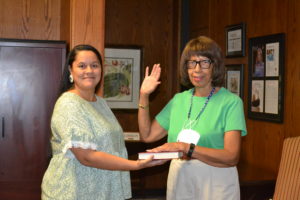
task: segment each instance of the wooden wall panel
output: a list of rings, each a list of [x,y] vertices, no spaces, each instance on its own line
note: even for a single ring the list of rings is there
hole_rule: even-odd
[[[97,48],[103,53],[104,41],[104,32],[105,0],[80,0],[82,1],[75,0],[71,0],[70,9],[71,7],[70,16],[71,20],[70,23],[71,35],[70,46],[72,47],[78,44],[90,44]]]
[[[173,71],[177,72],[177,58],[174,58],[173,51],[173,47],[176,45],[173,41],[173,17],[174,9],[172,1],[161,1],[157,0],[153,1],[143,1],[143,2],[136,0],[124,1],[112,0],[106,2],[106,10],[105,45],[137,45],[143,47],[143,54],[142,79],[144,75],[144,70],[146,66],[152,67],[153,64],[160,63],[162,68],[162,75],[161,80],[164,80],[154,95],[152,96],[151,107],[152,114],[157,114],[174,93],[177,88],[171,84],[173,80]],[[137,131],[137,112],[120,112],[115,112],[127,121],[123,123],[125,131]],[[128,125],[128,119],[125,116],[129,117],[133,124]],[[126,129],[129,125],[130,130]]]
[[[225,26],[235,24],[242,22],[246,22],[246,56],[238,58],[227,58],[225,64],[245,64],[244,85],[244,99],[245,113],[247,117],[248,65],[248,40],[249,38],[279,33],[286,33],[286,39],[285,86],[284,123],[280,124],[247,119],[247,123],[248,135],[242,139],[242,152],[240,162],[238,166],[241,180],[245,181],[250,180],[261,180],[276,179],[279,165],[283,139],[287,137],[300,135],[300,108],[299,104],[300,96],[296,89],[300,87],[300,71],[298,65],[300,57],[297,53],[297,49],[300,44],[299,35],[300,17],[299,13],[300,7],[300,3],[296,0],[286,0],[282,1],[276,0],[261,1],[257,0],[246,0],[242,1],[236,0],[209,0],[209,9],[201,9],[203,5],[207,5],[207,0],[200,0],[197,6],[190,7],[190,13],[197,13],[200,11],[206,12],[200,16],[207,16],[209,36],[218,42],[223,50],[225,50]],[[202,25],[190,23],[190,29],[201,26]],[[197,34],[201,34],[200,30]],[[206,21],[203,26],[206,26]]]
[[[0,5],[0,38],[32,39],[41,40],[60,40],[60,0],[1,0]]]
[[[156,63],[160,63],[162,68],[162,73],[161,78],[162,82],[157,91],[151,97],[150,108],[152,117],[154,117],[172,97],[178,87],[174,81],[178,83],[177,78],[178,46],[178,11],[179,1],[167,0],[163,1],[157,0],[148,1],[132,0],[121,1],[119,0],[111,0],[106,1],[105,42],[106,45],[137,45],[143,47],[143,60],[142,73],[144,70],[145,66],[151,66]],[[166,185],[166,181],[168,169],[168,165],[143,170],[140,176],[145,178],[143,183],[146,188],[164,188]],[[113,110],[121,125],[125,131],[138,131],[137,116],[137,110]],[[157,144],[145,145],[141,148],[149,148]],[[131,153],[137,153],[140,149],[136,149],[136,152],[128,152]],[[163,138],[162,142],[166,141]]]
[[[285,137],[291,137],[300,135],[300,94],[299,90],[300,86],[300,66],[299,68],[300,58],[299,52],[300,40],[299,36],[300,34],[300,1],[296,0],[290,0],[288,6],[287,32],[288,34],[286,40],[286,58],[285,79],[286,77],[285,86],[285,114],[284,112],[285,122],[284,127],[285,133]]]
[[[60,39],[66,41],[68,45],[69,43],[70,45],[71,35],[71,31],[70,29],[71,25],[70,20],[71,22],[71,16],[70,12],[71,8],[70,0],[62,0],[61,2],[60,15],[61,13],[60,34]]]
[[[83,0],[79,1],[73,0],[0,0],[0,38],[30,39],[39,40],[67,40],[71,47],[72,47],[80,43],[84,43],[93,45],[102,52],[104,48],[104,29],[105,7],[105,0]]]
[[[195,0],[190,0],[189,3],[189,7],[191,8],[195,8],[199,11],[195,12],[189,12],[189,18],[190,18],[189,22],[191,26],[189,31],[190,33],[190,38],[194,38],[200,35],[208,35],[209,27],[209,16],[206,14],[208,13],[207,10],[209,10],[209,0],[201,0],[203,1]]]
[[[93,46],[98,49],[103,57],[104,53],[104,36],[105,30],[104,32],[105,26],[105,0],[67,0],[68,4],[70,1],[69,11],[66,13],[69,14],[70,19],[69,23],[67,20],[61,22],[65,22],[67,27],[68,25],[69,30],[65,29],[61,32],[64,34],[70,34],[69,36],[65,36],[70,45],[70,49],[79,44],[88,44]],[[103,87],[101,87],[97,93],[101,97],[103,93]],[[67,4],[66,6],[66,2],[62,2],[63,7],[69,8]],[[68,17],[66,14],[64,14],[64,17]],[[103,86],[103,78],[101,83]]]

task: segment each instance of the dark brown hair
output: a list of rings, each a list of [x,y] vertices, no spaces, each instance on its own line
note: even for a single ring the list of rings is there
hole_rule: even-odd
[[[225,73],[224,60],[223,55],[221,49],[217,43],[213,40],[205,36],[200,36],[198,37],[193,39],[188,42],[183,51],[181,56],[180,63],[180,67],[181,83],[185,86],[189,88],[190,88],[194,87],[191,82],[188,75],[187,62],[191,57],[192,56],[203,56],[209,58],[212,62],[213,67],[212,72],[212,86],[215,87],[219,87],[223,86]]]
[[[75,46],[69,53],[67,57],[62,76],[60,84],[59,95],[69,90],[73,85],[73,83],[70,83],[69,78],[70,74],[69,67],[72,67],[72,65],[76,58],[77,54],[81,51],[90,51],[94,52],[98,59],[101,67],[101,77],[102,77],[103,70],[102,59],[101,55],[97,49],[90,45],[81,44],[76,46]],[[96,84],[95,93],[99,87],[101,83],[101,79],[97,85]]]

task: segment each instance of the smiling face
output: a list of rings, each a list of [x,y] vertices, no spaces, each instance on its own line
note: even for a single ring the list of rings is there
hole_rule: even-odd
[[[95,89],[101,78],[101,66],[96,54],[92,51],[83,50],[78,52],[75,59],[70,68],[70,73],[72,74],[74,81],[74,89],[81,92],[95,92]]]
[[[188,71],[188,75],[191,82],[196,88],[208,89],[209,87],[209,90],[212,86],[211,81],[212,83],[212,72],[213,64],[210,64],[210,67],[207,69],[202,69],[198,63],[194,69],[187,69]],[[191,56],[189,60],[199,61],[206,60],[210,60],[206,57],[202,56]]]

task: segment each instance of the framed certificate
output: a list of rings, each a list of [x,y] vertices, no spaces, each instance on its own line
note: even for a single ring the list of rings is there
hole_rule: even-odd
[[[245,31],[246,27],[245,23],[239,23],[241,24],[231,25],[226,27],[226,57],[238,57],[245,56]]]

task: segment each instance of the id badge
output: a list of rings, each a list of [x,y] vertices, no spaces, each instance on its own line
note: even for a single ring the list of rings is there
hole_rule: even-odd
[[[181,142],[197,144],[200,139],[200,135],[197,131],[190,129],[184,129],[178,134],[177,141],[177,142]]]

